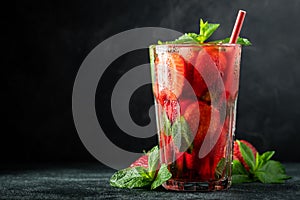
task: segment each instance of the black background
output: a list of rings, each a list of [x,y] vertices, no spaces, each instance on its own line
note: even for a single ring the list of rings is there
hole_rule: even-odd
[[[6,84],[2,94],[3,100],[3,127],[1,133],[1,162],[21,162],[96,161],[88,152],[80,141],[73,122],[72,111],[72,89],[76,74],[81,64],[90,51],[104,40],[117,33],[134,28],[151,26],[168,28],[183,32],[198,32],[199,17],[222,25],[211,39],[229,37],[238,9],[245,9],[247,14],[241,34],[252,41],[253,46],[244,48],[242,58],[236,134],[237,138],[250,140],[261,151],[276,150],[275,158],[284,162],[300,161],[299,145],[300,141],[300,68],[299,64],[300,52],[300,12],[300,1],[296,0],[283,1],[278,0],[226,1],[202,1],[198,0],[182,1],[162,1],[158,0],[148,1],[133,0],[129,1],[21,1],[16,3],[16,13],[7,20],[7,28],[2,39],[5,52],[3,60],[2,75]],[[124,136],[109,118],[109,101],[112,86],[107,86],[99,84],[96,97],[96,107],[100,123],[113,135],[109,138],[123,148],[138,152],[151,147],[157,142],[155,137],[137,142]],[[112,64],[103,79],[114,82],[129,69],[148,60],[147,50],[140,50],[124,56]],[[152,104],[151,88],[145,85],[133,94],[130,109],[133,118],[140,126],[149,123],[147,108]]]

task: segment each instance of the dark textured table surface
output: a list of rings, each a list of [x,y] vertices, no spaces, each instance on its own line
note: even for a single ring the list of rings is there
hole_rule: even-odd
[[[167,191],[162,188],[152,191],[144,189],[122,189],[110,187],[109,182],[109,177],[113,174],[114,170],[102,166],[98,164],[47,165],[31,166],[20,166],[14,169],[8,166],[4,167],[5,169],[0,171],[0,199],[145,199],[201,199],[296,199],[300,200],[300,163],[285,163],[287,174],[293,177],[284,184],[270,184],[252,183],[233,185],[228,191],[216,192],[205,192],[207,193],[193,192],[189,193],[185,192],[175,192]]]

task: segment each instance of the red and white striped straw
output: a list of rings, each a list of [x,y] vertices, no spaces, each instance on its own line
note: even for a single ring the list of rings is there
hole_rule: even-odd
[[[237,16],[235,24],[231,35],[229,43],[236,43],[238,39],[243,23],[246,13],[246,11],[240,10],[239,11],[238,16]]]

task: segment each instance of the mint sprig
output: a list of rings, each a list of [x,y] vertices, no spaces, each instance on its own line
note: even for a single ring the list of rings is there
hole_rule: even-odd
[[[237,140],[237,143],[242,156],[245,162],[249,167],[249,171],[247,171],[241,162],[237,160],[233,160],[232,180],[234,184],[239,183],[250,182],[254,182],[258,181],[264,183],[283,183],[283,181],[292,177],[286,175],[285,168],[281,163],[277,161],[271,160],[272,156],[276,153],[273,151],[268,151],[262,154],[257,153],[255,157],[252,151],[248,146],[241,142]]]
[[[159,160],[159,151],[158,146],[153,147],[148,153],[148,168],[142,167],[141,166],[129,167],[125,169],[120,170],[113,174],[110,180],[110,185],[114,187],[124,188],[128,188],[130,189],[132,188],[149,187],[152,189],[156,188],[166,181],[171,178],[172,175],[167,168],[166,164],[162,164],[156,175],[156,173]]]
[[[204,22],[202,21],[204,20],[200,19],[200,32],[197,38],[200,43],[202,43],[208,39],[216,30],[220,25],[221,24],[216,24],[208,23],[208,21]]]
[[[201,18],[200,21],[200,29],[199,34],[195,33],[186,33],[173,41],[169,41],[163,42],[159,40],[158,43],[159,44],[201,44],[208,40],[211,35],[217,30],[220,25],[221,24],[208,23],[208,21],[204,22]],[[237,44],[241,44],[242,45],[247,46],[251,45],[251,43],[247,38],[243,38],[239,37],[237,41]],[[230,38],[226,38],[220,40],[210,41],[209,43],[213,44],[224,43],[229,43]]]

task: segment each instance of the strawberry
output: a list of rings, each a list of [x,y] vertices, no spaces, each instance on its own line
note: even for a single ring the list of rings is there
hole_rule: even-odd
[[[210,105],[208,105],[203,102],[199,101],[193,103],[189,105],[183,115],[189,125],[190,129],[192,133],[196,133],[194,140],[194,149],[195,147],[198,151],[199,150],[204,139],[210,126],[212,126],[211,129],[213,133],[218,127],[219,119],[219,115],[217,110]],[[212,118],[211,114],[212,110],[214,113],[214,119],[211,119]]]
[[[193,169],[194,161],[193,155],[189,153],[185,152],[184,159],[185,157],[185,164],[188,170],[189,168],[190,170]]]
[[[165,111],[167,115],[172,124],[180,114],[180,109],[178,101],[176,95],[171,91],[167,89],[163,89],[156,98],[159,103],[163,108]]]
[[[146,168],[148,168],[148,155],[146,155],[148,154],[144,155],[139,158],[130,165],[130,167],[134,167],[139,166]]]
[[[210,163],[210,158],[208,154],[206,157],[202,158],[201,159],[197,158],[197,161],[195,161],[197,172],[198,170],[198,173],[202,180],[208,180],[213,178],[215,177],[212,177],[211,171],[212,171]]]
[[[197,97],[200,98],[205,95],[204,99],[206,99],[210,96],[205,96],[209,86],[213,85],[215,81],[218,77],[218,72],[222,74],[223,76],[226,66],[226,55],[218,48],[210,46],[203,46],[203,49],[199,52],[196,60],[194,64],[195,66],[193,73],[193,77],[192,81],[190,81]]]
[[[216,170],[217,166],[222,158],[226,158],[227,157],[226,154],[227,148],[228,148],[232,147],[226,144],[228,144],[229,134],[229,118],[228,116],[225,120],[224,124],[221,131],[221,134],[218,139],[217,142],[212,151],[212,153],[210,157],[212,165],[212,175],[215,175]]]
[[[239,85],[238,83],[239,77],[239,54],[241,53],[239,48],[237,48],[231,47],[233,48],[228,48],[225,54],[227,59],[227,65],[225,71],[224,77],[223,77],[226,90],[228,93],[227,99],[235,99],[238,93],[238,89]]]
[[[183,172],[184,164],[184,152],[177,152],[175,153],[176,159],[176,169],[177,167],[176,172],[177,174],[176,175],[177,177],[181,177]]]
[[[183,89],[185,78],[186,69],[186,65],[183,57],[181,56],[177,53],[169,53],[167,54],[163,54],[158,56],[155,61],[155,70],[156,80],[159,86],[158,91],[159,91],[163,89],[167,89],[175,94],[178,98],[181,94]]]
[[[203,47],[207,53],[208,53],[220,72],[220,73],[224,73],[225,69],[226,69],[227,61],[225,53],[226,53],[224,49],[221,48],[223,47],[217,47],[208,45]]]
[[[176,151],[174,143],[172,139],[172,136],[168,136],[164,133],[162,132],[160,133],[159,146],[161,150],[160,152],[160,156],[162,163],[170,164],[173,160],[173,152]]]
[[[247,164],[243,158],[239,148],[239,146],[236,140],[234,143],[233,155],[233,159],[236,160],[240,161],[249,172],[250,168]],[[254,156],[256,158],[257,149],[256,151],[256,149],[252,144],[245,140],[238,140],[241,142],[246,145],[251,149]]]

